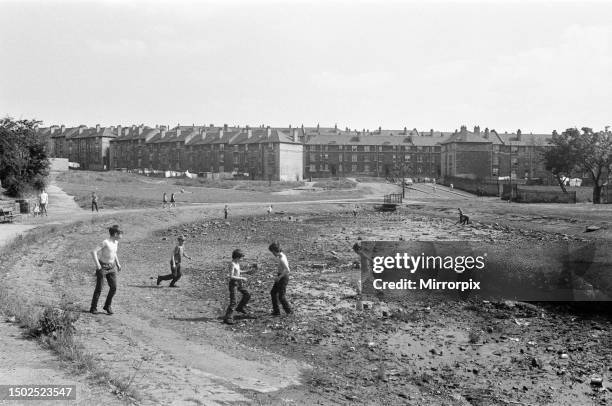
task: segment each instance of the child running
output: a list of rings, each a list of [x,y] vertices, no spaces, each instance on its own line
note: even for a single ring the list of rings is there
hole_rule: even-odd
[[[279,301],[287,315],[292,313],[291,308],[286,298],[286,290],[289,280],[289,267],[287,257],[282,251],[278,243],[273,243],[269,246],[269,250],[278,260],[278,272],[271,290],[271,296],[273,309],[272,314],[274,316],[280,316]]]
[[[121,266],[117,255],[118,243],[122,236],[122,232],[118,225],[114,225],[107,230],[109,230],[110,238],[103,241],[102,245],[96,248],[92,253],[93,258],[96,266],[96,284],[90,308],[90,313],[97,314],[97,305],[99,297],[101,293],[104,278],[106,278],[109,286],[109,291],[103,309],[110,315],[114,314],[111,307],[113,297],[116,292],[116,275],[114,269],[116,265],[118,271],[121,271]]]
[[[232,252],[232,261],[229,267],[229,286],[230,302],[223,321],[227,324],[234,324],[234,310],[244,314],[248,314],[246,307],[251,296],[249,292],[244,287],[242,283],[248,279],[242,276],[241,275],[240,262],[244,257],[244,255],[240,249],[237,249]],[[236,290],[240,291],[242,297],[237,307],[236,304]]]
[[[161,282],[167,280],[171,280],[170,287],[177,287],[176,282],[180,279],[182,275],[181,270],[181,261],[183,256],[191,260],[192,258],[185,253],[184,246],[185,237],[179,236],[177,239],[177,244],[174,249],[170,261],[171,273],[167,275],[157,277],[157,285],[159,286]]]

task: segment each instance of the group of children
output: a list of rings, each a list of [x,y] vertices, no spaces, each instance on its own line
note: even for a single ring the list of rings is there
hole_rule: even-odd
[[[96,285],[90,308],[91,314],[96,314],[98,301],[102,288],[103,280],[107,279],[109,290],[103,309],[109,314],[113,314],[112,307],[112,299],[116,292],[116,278],[115,269],[121,272],[121,266],[117,255],[118,243],[122,236],[122,232],[117,224],[108,229],[110,236],[91,253],[96,267]],[[251,295],[245,287],[246,278],[243,274],[250,274],[254,270],[242,271],[240,265],[245,256],[241,249],[235,249],[232,253],[232,261],[228,267],[229,273],[229,304],[224,317],[224,322],[228,324],[234,324],[234,313],[237,312],[249,315],[247,307]],[[286,314],[292,314],[292,309],[286,297],[286,291],[289,280],[290,269],[287,258],[278,243],[273,243],[267,248],[277,258],[277,274],[270,292],[272,303],[272,316],[280,316],[281,305]],[[170,287],[177,287],[176,283],[182,277],[181,268],[182,257],[193,259],[185,253],[185,237],[179,236],[177,240],[177,244],[173,249],[170,261],[171,274],[165,275],[158,275],[156,285],[160,285],[162,281],[170,280]],[[241,292],[241,301],[237,303],[237,292]]]
[[[167,194],[168,193],[164,192],[162,198],[162,208],[164,208],[168,207],[168,201]],[[175,193],[173,192],[170,197],[170,201],[169,208],[176,207]]]

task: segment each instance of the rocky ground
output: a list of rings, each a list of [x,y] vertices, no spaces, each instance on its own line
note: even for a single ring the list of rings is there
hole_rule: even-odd
[[[612,365],[610,317],[570,307],[502,301],[462,300],[446,296],[412,296],[400,300],[358,296],[359,269],[351,245],[358,240],[485,240],[510,249],[519,244],[544,244],[564,241],[607,240],[608,222],[606,215],[596,215],[587,206],[555,212],[553,207],[503,206],[494,200],[410,202],[397,213],[380,214],[370,204],[361,203],[357,219],[351,213],[354,204],[278,204],[274,216],[261,216],[256,207],[235,207],[227,221],[220,218],[220,209],[207,207],[108,214],[56,229],[49,237],[20,254],[3,278],[13,291],[25,292],[31,302],[75,307],[83,311],[77,325],[79,340],[100,366],[125,379],[139,393],[138,404],[296,404],[533,405],[606,404],[611,402],[608,379]],[[93,287],[93,273],[89,252],[105,235],[105,227],[118,222],[126,231],[119,253],[125,269],[120,276],[114,316],[86,314]],[[245,265],[256,268],[246,285],[253,295],[251,310],[255,317],[241,318],[232,327],[220,323],[227,302],[226,267],[234,247],[246,251]],[[292,267],[288,296],[296,311],[292,316],[272,317],[269,295],[275,268],[274,259],[266,248],[271,241],[280,241]],[[170,253],[177,235],[186,235],[186,252],[195,259],[184,263],[184,276],[177,289],[155,286],[156,275],[167,273]],[[470,214],[474,223],[467,228],[455,224],[457,204]],[[601,230],[584,234],[585,224],[596,224]]]

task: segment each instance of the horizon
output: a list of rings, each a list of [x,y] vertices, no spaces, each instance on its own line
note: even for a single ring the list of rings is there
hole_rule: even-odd
[[[499,132],[548,133],[587,126],[599,130],[611,124],[612,86],[608,78],[612,68],[612,4],[603,2],[546,1],[434,1],[343,2],[242,0],[226,2],[110,1],[75,1],[0,1],[0,53],[5,57],[0,67],[0,115],[41,120],[45,126],[65,124],[68,128],[91,122],[106,127],[123,123],[223,123],[244,127],[246,123],[264,123],[274,128],[299,127],[332,127],[356,129],[413,129],[451,132],[463,126],[495,129]]]

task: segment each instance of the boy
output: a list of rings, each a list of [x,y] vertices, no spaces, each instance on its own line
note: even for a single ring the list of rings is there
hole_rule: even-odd
[[[240,262],[244,256],[244,255],[240,249],[237,249],[232,252],[232,262],[229,267],[229,284],[230,302],[223,321],[227,324],[234,324],[233,314],[235,310],[244,314],[248,314],[246,310],[246,306],[248,303],[251,296],[249,292],[244,287],[242,282],[248,279],[242,276],[241,275]],[[237,307],[236,304],[236,290],[240,291],[242,297]]]
[[[271,290],[271,294],[273,310],[272,315],[275,316],[280,316],[279,301],[287,315],[292,313],[291,308],[286,298],[286,290],[289,280],[289,267],[286,255],[282,251],[278,243],[273,243],[269,246],[269,250],[278,260],[278,272]]]
[[[41,217],[43,213],[47,216],[48,216],[47,209],[48,199],[48,195],[45,189],[43,189],[39,196],[40,212]]]
[[[174,191],[172,194],[171,192],[170,204],[170,208],[172,207],[176,207],[175,195]]]
[[[118,225],[114,225],[107,230],[109,230],[110,238],[103,241],[102,245],[93,250],[92,254],[96,267],[96,284],[90,309],[90,313],[97,314],[97,304],[102,288],[104,278],[106,278],[109,286],[109,291],[103,309],[110,315],[114,314],[111,307],[112,299],[116,292],[116,275],[114,269],[116,265],[118,271],[121,271],[121,266],[117,255],[118,243],[122,236],[122,232]]]
[[[229,206],[226,204],[224,208],[224,219],[227,219],[228,217],[229,210]]]
[[[191,260],[192,258],[187,255],[184,250],[184,243],[185,239],[182,235],[177,238],[178,242],[173,251],[170,262],[171,269],[171,273],[167,275],[157,277],[157,285],[160,285],[161,281],[167,280],[171,280],[170,287],[177,287],[176,282],[180,279],[182,275],[181,270],[181,261],[183,256]]]
[[[167,206],[167,193],[165,192],[163,193],[162,202],[162,208],[166,208]]]
[[[91,197],[91,210],[93,214],[94,209],[95,207],[95,211],[99,213],[97,201],[98,203],[98,198],[95,191],[93,191]]]
[[[268,216],[272,216],[271,215],[273,211],[272,205],[270,204],[267,209],[267,212]]]
[[[35,204],[33,211],[33,215],[34,217],[38,217],[40,214],[40,208],[38,204]]]

